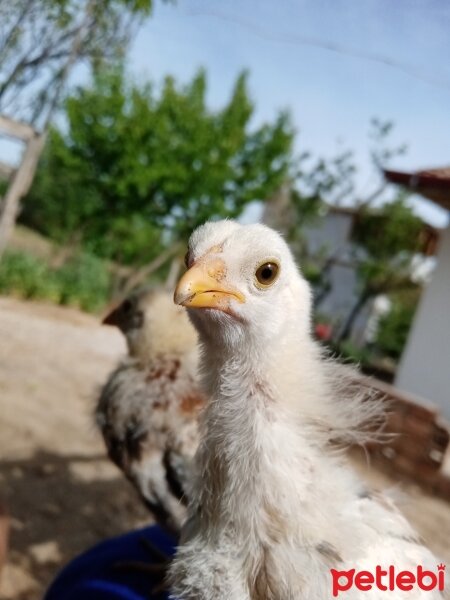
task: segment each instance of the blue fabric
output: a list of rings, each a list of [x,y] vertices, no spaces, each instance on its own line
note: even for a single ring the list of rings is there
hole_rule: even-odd
[[[101,543],[76,558],[61,571],[45,595],[44,600],[149,600],[151,590],[158,581],[153,574],[129,570],[125,571],[114,569],[114,565],[121,561],[137,561],[149,564],[156,561],[142,542],[142,537],[148,540],[156,547],[169,556],[174,555],[176,540],[157,526],[151,526]],[[168,599],[168,593],[158,594],[158,598]]]

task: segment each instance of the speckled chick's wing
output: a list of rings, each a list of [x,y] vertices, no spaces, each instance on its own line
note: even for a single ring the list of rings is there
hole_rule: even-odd
[[[111,374],[101,393],[96,410],[96,421],[103,435],[109,456],[133,483],[149,508],[160,523],[169,529],[178,531],[185,517],[185,505],[191,473],[191,460],[198,445],[198,431],[197,424],[198,412],[203,403],[203,399],[192,376],[183,366],[180,359],[170,359],[162,357],[144,370],[136,360],[128,358]]]
[[[172,295],[164,291],[152,289],[135,293],[126,299],[107,316],[104,322],[119,328],[126,337],[129,355],[110,376],[101,393],[96,410],[96,422],[103,435],[109,455],[135,486],[149,508],[160,523],[167,528],[178,531],[185,516],[185,503],[188,496],[188,487],[191,482],[191,461],[198,445],[198,414],[204,400],[197,386],[197,336],[184,310],[174,305]]]

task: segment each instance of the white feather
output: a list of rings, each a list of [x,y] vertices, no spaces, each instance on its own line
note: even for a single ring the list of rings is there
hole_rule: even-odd
[[[334,441],[363,441],[366,423],[379,420],[380,403],[366,401],[359,388],[353,384],[353,373],[326,360],[310,334],[311,300],[310,288],[298,271],[287,245],[277,233],[261,225],[243,226],[229,222],[208,223],[194,233],[189,244],[192,262],[209,254],[219,255],[226,265],[226,282],[244,294],[246,303],[233,305],[233,317],[216,310],[190,309],[190,315],[201,336],[203,382],[209,401],[202,419],[202,441],[196,457],[197,478],[193,486],[189,519],[170,574],[174,598],[189,600],[325,600],[332,598],[330,569],[373,569],[379,564],[407,569],[422,563],[436,569],[436,558],[417,542],[410,526],[392,504],[382,497],[368,495],[344,459],[333,451]],[[262,290],[255,286],[254,271],[265,260],[276,260],[280,265],[280,276],[270,288]],[[435,600],[442,597],[438,592],[418,592],[410,593],[398,591],[389,593],[390,600]],[[350,591],[340,596],[349,600],[384,600],[388,596],[375,588],[371,592]]]

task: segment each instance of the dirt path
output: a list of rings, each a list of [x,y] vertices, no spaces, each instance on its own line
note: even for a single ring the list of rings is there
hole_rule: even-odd
[[[134,493],[118,472],[105,458],[102,443],[96,434],[91,417],[96,391],[125,349],[122,337],[113,329],[99,326],[98,320],[73,310],[0,298],[0,494],[5,497],[12,517],[10,557],[0,581],[0,598],[38,599],[61,565],[95,542],[144,523],[148,519]]]
[[[96,391],[125,349],[120,333],[99,325],[97,319],[73,310],[0,298],[0,494],[6,498],[12,517],[11,545],[9,561],[0,579],[0,598],[20,600],[38,600],[51,580],[62,565],[95,542],[148,522],[147,516],[133,492],[117,471],[105,458],[102,444],[96,434],[91,417]],[[403,502],[404,509],[430,547],[450,563],[450,506],[442,501],[424,495],[415,487],[407,487]],[[379,487],[391,482],[375,471],[369,471],[364,465],[363,474]]]

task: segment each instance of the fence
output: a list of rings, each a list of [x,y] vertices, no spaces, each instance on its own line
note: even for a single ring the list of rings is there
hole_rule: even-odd
[[[375,380],[364,380],[365,384],[376,388],[382,393],[388,403],[388,415],[385,432],[394,434],[389,442],[380,444],[370,444],[368,449],[374,461],[393,476],[411,479],[427,491],[450,500],[450,424],[443,419],[435,407],[423,403],[416,398],[393,387]]]

